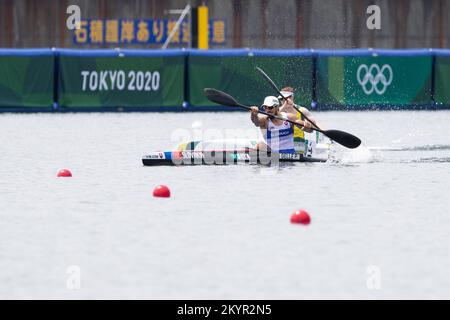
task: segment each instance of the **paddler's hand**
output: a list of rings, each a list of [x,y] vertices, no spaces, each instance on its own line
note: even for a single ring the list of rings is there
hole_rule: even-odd
[[[313,127],[311,123],[309,121],[305,120],[303,120],[303,131],[310,132],[311,132]]]
[[[259,114],[259,108],[256,106],[252,106],[250,107],[251,115],[251,120],[254,124],[256,126],[262,128],[263,125],[264,127],[265,122],[261,120],[258,114]]]

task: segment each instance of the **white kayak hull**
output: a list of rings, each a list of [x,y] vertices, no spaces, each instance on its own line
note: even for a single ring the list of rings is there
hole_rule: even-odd
[[[284,153],[257,151],[256,148],[257,141],[250,139],[234,139],[222,140],[200,141],[191,141],[178,145],[177,150],[173,151],[162,151],[150,153],[142,157],[142,163],[146,166],[177,165],[215,165],[238,164],[242,163],[251,164],[275,165],[288,162],[294,163],[299,162],[327,162],[330,158],[332,143],[330,140],[314,134],[310,140],[305,140],[305,147],[294,153]]]

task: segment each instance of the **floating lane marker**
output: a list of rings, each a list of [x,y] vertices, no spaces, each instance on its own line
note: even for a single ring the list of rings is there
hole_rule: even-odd
[[[307,225],[310,224],[311,220],[311,219],[307,211],[306,211],[302,209],[295,211],[291,216],[290,221],[291,223]]]
[[[158,185],[153,191],[153,196],[156,197],[160,197],[169,198],[170,196],[170,191],[168,187],[164,185]]]
[[[66,169],[62,169],[57,173],[57,177],[72,177],[72,174],[70,170]]]

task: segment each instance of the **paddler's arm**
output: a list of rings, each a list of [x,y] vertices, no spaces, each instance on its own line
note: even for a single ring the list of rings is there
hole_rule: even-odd
[[[314,123],[312,124],[316,124],[316,121],[309,110],[307,108],[299,106],[297,106],[301,113],[305,115]],[[302,129],[303,131],[308,132],[312,132],[314,127],[310,122],[305,119],[303,122],[305,123],[305,124]]]
[[[302,130],[308,132],[312,132],[312,126],[310,122],[305,120],[297,119],[298,118],[294,115],[289,113],[290,114],[286,114],[286,118],[291,121],[295,122]]]
[[[280,111],[288,113],[291,113],[295,115],[297,114],[297,110],[294,107],[294,103],[291,96],[288,98],[282,98],[283,103],[281,107],[280,106]]]
[[[251,120],[256,127],[265,128],[266,128],[267,118],[266,116],[262,116],[258,113],[259,109],[258,107],[254,106],[252,106],[251,109]]]

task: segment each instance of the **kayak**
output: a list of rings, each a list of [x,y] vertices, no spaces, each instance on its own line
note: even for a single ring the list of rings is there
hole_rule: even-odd
[[[143,166],[203,165],[219,165],[238,164],[242,163],[249,164],[275,165],[280,163],[314,162],[326,162],[330,160],[333,143],[321,134],[312,134],[309,138],[302,141],[302,148],[296,148],[296,153],[285,153],[269,152],[261,150],[256,150],[257,140],[251,139],[225,139],[205,141],[190,141],[179,144],[173,151],[159,151],[148,153],[142,157]]]
[[[323,158],[308,157],[299,153],[291,153],[259,152],[255,150],[236,150],[234,151],[178,151],[154,152],[143,156],[142,161],[144,166],[182,165],[222,165],[244,163],[273,165],[282,162],[325,162],[328,160]]]

